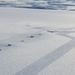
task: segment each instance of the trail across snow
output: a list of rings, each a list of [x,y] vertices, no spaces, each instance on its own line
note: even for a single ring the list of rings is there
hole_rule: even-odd
[[[14,75],[37,75],[38,73],[49,65],[53,63],[55,61],[61,57],[70,50],[74,48],[75,46],[75,38],[70,41],[61,46],[55,50],[48,54],[42,58],[31,64],[25,68],[20,71],[16,74]],[[60,31],[58,31],[58,33],[62,34],[62,32]],[[64,34],[69,31],[63,31],[64,32],[63,35]],[[69,36],[65,36],[68,34],[62,36],[64,36],[70,38]],[[57,32],[56,30],[53,30],[53,32]],[[68,32],[71,33],[71,31]],[[51,31],[52,33],[52,30]]]
[[[0,8],[0,47],[1,51],[0,52],[0,75],[56,75],[61,75],[60,70],[63,71],[63,75],[75,75],[75,68],[74,63],[75,63],[74,59],[75,55],[73,51],[74,48],[75,50],[75,16],[75,12],[71,11],[49,10],[42,10],[36,9],[38,10],[32,9],[24,9],[10,8],[6,7],[8,8]],[[70,58],[67,58],[67,54],[69,54],[68,57]],[[64,65],[66,65],[65,68],[67,69],[64,69]],[[59,66],[59,68],[56,68],[56,66]],[[11,44],[11,46],[7,45],[10,44]],[[73,53],[70,54],[70,51]],[[55,68],[51,67],[54,66],[55,66]],[[65,59],[66,61],[66,62],[64,61]],[[63,63],[62,64],[62,65],[59,64]]]

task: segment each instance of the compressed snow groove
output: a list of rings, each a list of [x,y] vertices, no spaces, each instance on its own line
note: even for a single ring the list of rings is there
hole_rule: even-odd
[[[62,56],[73,48],[75,47],[75,39],[74,39],[70,41],[58,48],[54,51],[47,55],[35,62],[31,64],[17,73],[14,75],[37,75],[38,73],[49,65],[51,64]]]
[[[0,50],[1,48],[0,55],[0,75],[36,75],[41,75],[38,73],[42,73],[44,75],[75,75],[74,68],[75,70],[74,63],[75,63],[74,58],[75,56],[73,51],[75,48],[73,50],[70,50],[74,47],[75,47],[75,14],[73,10],[73,12],[67,11],[53,10],[55,11],[50,10],[44,11],[46,10],[39,10],[23,9],[11,8],[5,7],[7,8],[1,7],[0,10],[1,10],[0,15]],[[73,56],[70,55],[74,54],[73,55]],[[40,15],[40,19],[39,17]],[[55,62],[56,61],[58,62]]]

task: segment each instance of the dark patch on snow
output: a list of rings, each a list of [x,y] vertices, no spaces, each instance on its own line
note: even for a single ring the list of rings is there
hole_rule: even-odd
[[[40,32],[38,35],[42,35]]]
[[[8,46],[12,46],[12,44],[8,44]]]
[[[34,38],[33,34],[31,37],[30,35],[30,38]]]
[[[48,31],[46,32],[54,33],[56,31]]]
[[[24,42],[24,40],[21,40],[21,42]]]

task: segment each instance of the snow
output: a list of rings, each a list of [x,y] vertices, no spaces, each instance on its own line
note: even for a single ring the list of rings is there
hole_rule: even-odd
[[[75,33],[70,33],[72,34],[68,34],[71,36],[75,37]]]
[[[35,9],[33,8],[38,9],[43,9],[56,10],[66,10],[71,11],[69,10],[74,11],[75,11],[75,1],[71,0],[40,0],[42,1],[38,0],[0,0],[0,7],[8,7],[21,8],[28,8]]]
[[[72,50],[67,53],[62,57],[50,65],[41,72],[36,75],[49,75],[47,74],[56,75],[74,75],[75,73],[75,60],[73,60],[75,57],[75,48],[72,49]]]
[[[75,71],[75,63],[74,59],[75,55],[74,54],[75,38],[74,34],[75,30],[75,13],[74,11],[58,10],[42,10],[36,9],[38,10],[32,9],[12,8],[5,7],[7,8],[0,7],[0,50],[1,48],[0,55],[0,75],[75,75],[74,69]],[[11,46],[8,45],[10,44]]]

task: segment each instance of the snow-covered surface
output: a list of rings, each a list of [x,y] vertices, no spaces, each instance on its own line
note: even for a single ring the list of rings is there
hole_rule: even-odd
[[[75,45],[75,12],[73,11],[69,11],[51,10],[42,10],[36,9],[38,10],[33,9],[29,9],[13,8],[4,8],[0,7],[0,50],[1,48],[0,55],[0,75],[75,75],[75,62],[74,57],[75,59],[75,53],[74,49]],[[10,44],[11,44],[11,46],[7,45]]]
[[[49,74],[54,75],[74,75],[75,73],[75,59],[74,61],[75,57],[75,48],[72,49],[72,50],[67,53],[59,59],[50,65],[41,72],[36,75],[51,75]]]
[[[60,10],[58,9],[63,10],[70,10],[75,11],[75,1],[73,0],[0,0],[0,7],[9,7],[22,8],[28,8],[35,9],[33,8],[38,9],[45,9],[56,10]]]
[[[68,34],[71,36],[75,37],[75,33],[70,33],[72,34]]]

